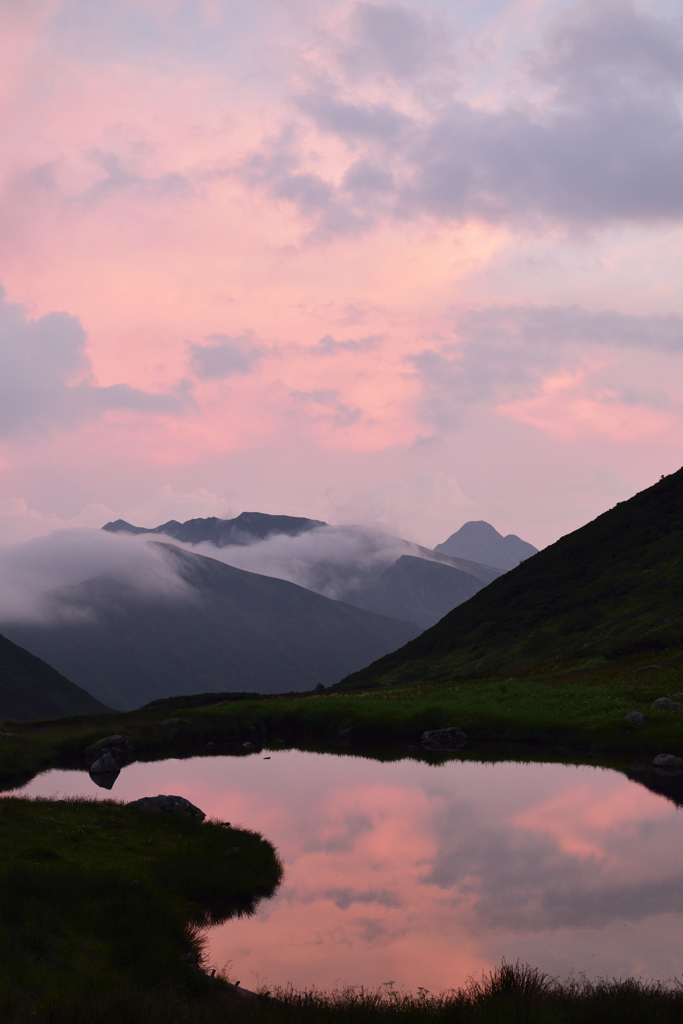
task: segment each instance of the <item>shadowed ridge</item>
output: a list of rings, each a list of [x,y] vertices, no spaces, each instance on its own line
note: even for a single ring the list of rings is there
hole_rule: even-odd
[[[47,622],[4,623],[3,629],[17,642],[45,658],[102,700],[121,709],[132,709],[150,701],[178,694],[234,691],[271,693],[310,690],[320,683],[327,685],[415,636],[419,630],[413,624],[378,615],[317,594],[290,582],[245,571],[160,539],[155,542],[187,585],[181,592],[147,593],[111,576],[101,576],[49,592],[45,600],[61,614]]]
[[[76,685],[45,662],[0,634],[0,718],[26,720],[103,714],[112,711],[83,689]]]
[[[339,689],[353,689],[376,684],[389,677],[406,680],[487,675],[502,670],[510,672],[559,659],[600,654],[611,656],[683,645],[683,470],[679,470],[556,542],[490,584],[408,645],[341,681]]]
[[[225,520],[214,517],[192,519],[182,523],[173,520],[154,528],[135,527],[120,519],[106,524],[101,528],[107,532],[156,535],[160,534],[172,537],[180,542],[194,544],[208,542],[220,547],[235,545],[246,545],[273,535],[295,536],[327,524],[321,521],[304,518],[253,512],[244,512],[232,519]]]

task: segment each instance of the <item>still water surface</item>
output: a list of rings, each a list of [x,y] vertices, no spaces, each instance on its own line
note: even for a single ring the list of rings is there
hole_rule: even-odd
[[[413,991],[421,985],[435,992],[458,985],[505,959],[526,961],[562,978],[583,972],[591,977],[635,975],[666,980],[683,974],[683,816],[672,802],[611,770],[550,764],[447,762],[436,766],[410,760],[396,763],[288,750],[241,757],[222,756],[133,764],[123,769],[111,795],[124,800],[162,793],[183,795],[211,815],[263,833],[277,847],[285,865],[285,879],[276,897],[261,904],[254,918],[230,921],[208,933],[210,958],[218,968],[230,962],[232,977],[251,989],[257,984],[331,987],[346,984],[376,985],[390,981]],[[54,770],[36,778],[16,795],[108,797],[84,772]]]

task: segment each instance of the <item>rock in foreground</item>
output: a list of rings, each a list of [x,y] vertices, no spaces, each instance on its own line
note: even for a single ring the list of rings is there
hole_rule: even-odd
[[[667,697],[660,697],[651,704],[651,708],[657,708],[665,710],[675,710],[680,709],[683,705],[680,703],[672,700]]]
[[[139,809],[151,813],[162,813],[178,815],[202,821],[207,817],[203,811],[181,796],[173,795],[158,795],[154,797],[145,797],[129,802],[126,806]]]

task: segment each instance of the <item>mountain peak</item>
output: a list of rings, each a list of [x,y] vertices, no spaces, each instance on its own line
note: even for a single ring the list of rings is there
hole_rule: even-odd
[[[470,560],[504,570],[512,569],[525,559],[536,553],[538,549],[513,534],[503,536],[490,524],[481,520],[467,522],[444,542],[433,549],[441,553]]]

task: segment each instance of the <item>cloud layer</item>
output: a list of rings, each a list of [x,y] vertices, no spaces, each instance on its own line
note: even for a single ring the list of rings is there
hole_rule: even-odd
[[[459,481],[471,514],[542,545],[677,466],[683,430],[680,364],[682,303],[680,221],[683,210],[682,23],[666,0],[541,3],[522,10],[514,0],[486,6],[443,3],[261,0],[247,8],[222,0],[193,4],[108,4],[101,0],[38,0],[0,9],[3,154],[0,158],[0,277],[8,293],[0,308],[0,501],[22,501],[41,516],[69,523],[87,506],[142,507],[163,486],[185,494],[204,490],[229,506],[322,517],[380,486],[397,493],[412,480],[443,474]],[[462,524],[434,527],[417,501],[406,532],[431,545]]]

